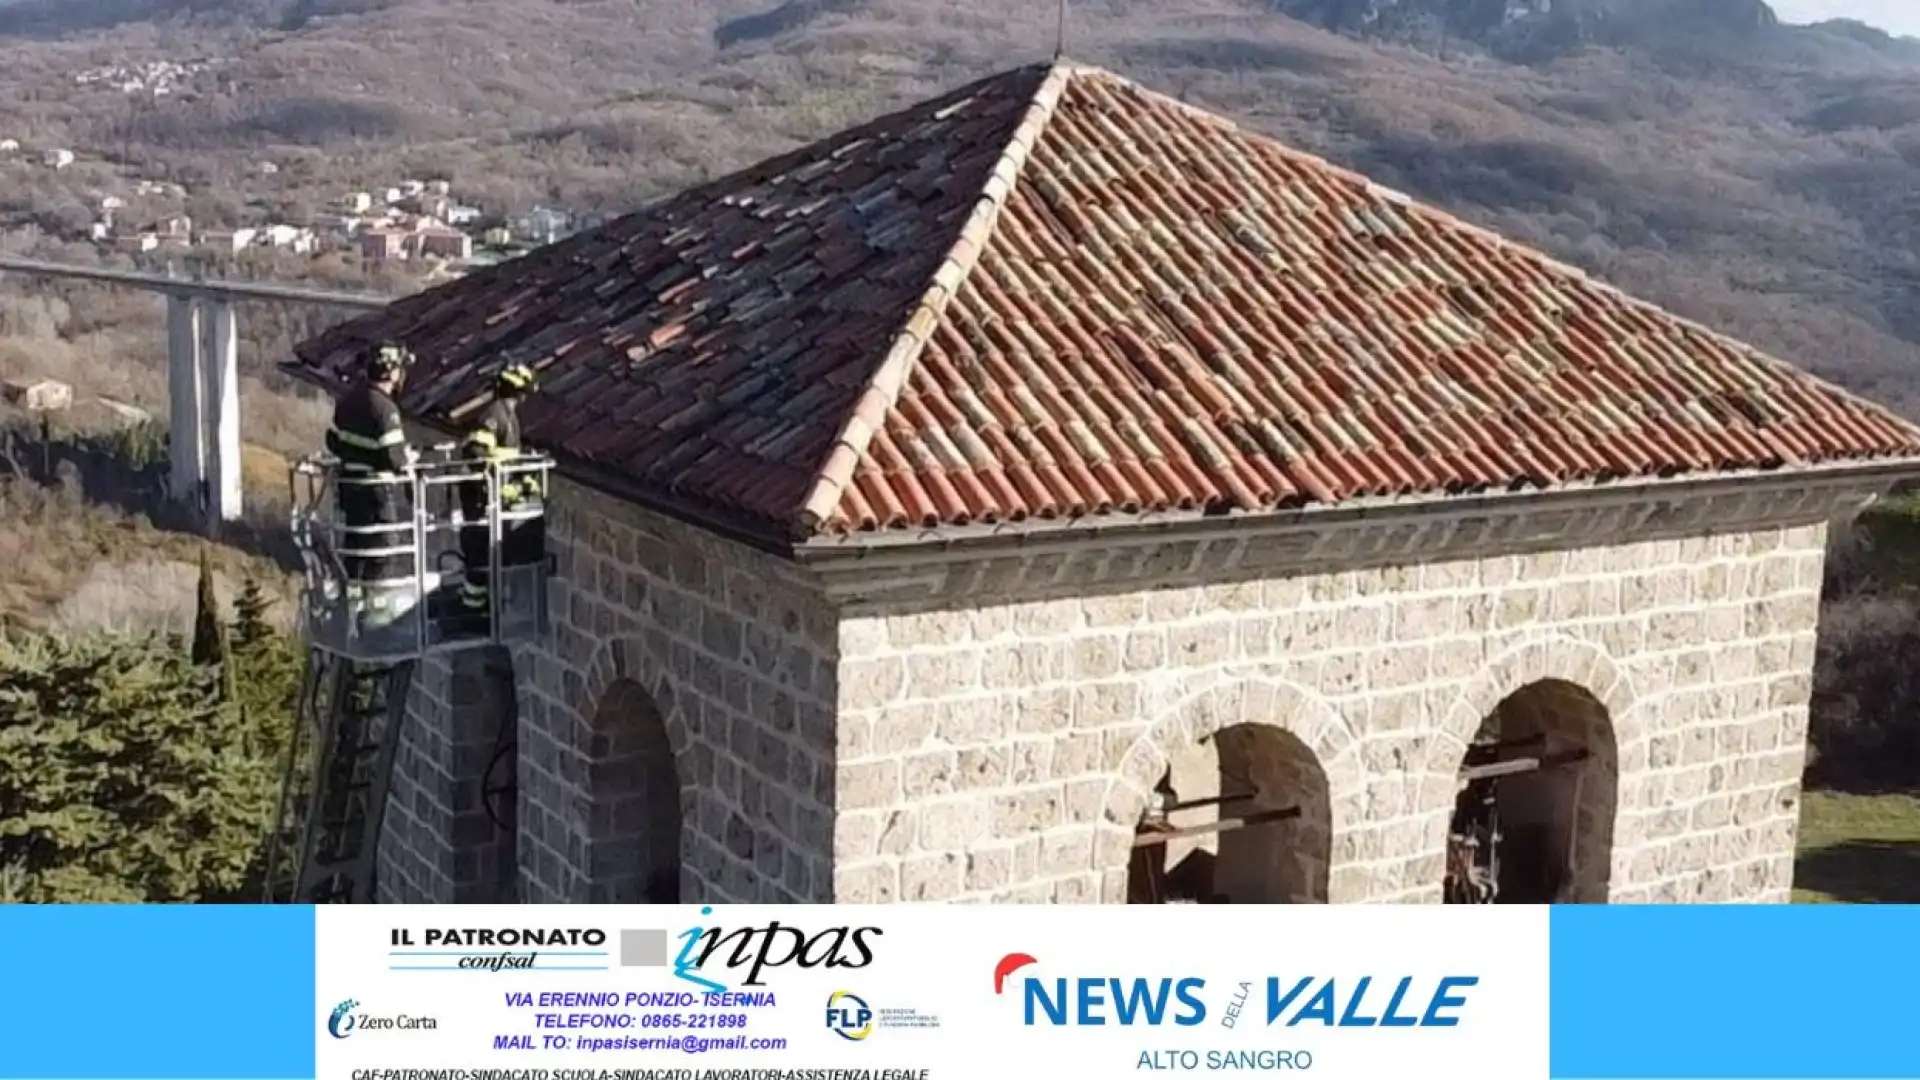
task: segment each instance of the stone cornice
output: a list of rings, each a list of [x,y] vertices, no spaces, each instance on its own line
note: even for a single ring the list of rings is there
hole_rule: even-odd
[[[1083,526],[1051,524],[924,537],[796,548],[794,558],[837,604],[868,609],[1040,600],[1069,595],[1220,583],[1399,564],[1448,561],[1797,526],[1851,516],[1898,483],[1920,475],[1920,461],[1881,463],[1586,488],[1399,501],[1244,517],[1234,516]]]

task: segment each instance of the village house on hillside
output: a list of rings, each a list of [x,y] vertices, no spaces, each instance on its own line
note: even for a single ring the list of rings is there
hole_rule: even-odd
[[[1785,901],[1790,889],[1826,527],[1920,467],[1920,430],[1832,386],[1350,173],[1100,71],[1063,63],[1000,74],[345,325],[302,347],[298,371],[338,389],[373,342],[397,336],[421,357],[402,404],[426,426],[469,416],[503,363],[535,365],[543,385],[522,411],[526,437],[561,462],[549,509],[557,568],[550,639],[513,655],[426,661],[380,856],[381,894],[400,901],[1212,902]],[[494,719],[517,710],[515,836],[490,826],[478,792],[495,747]]]

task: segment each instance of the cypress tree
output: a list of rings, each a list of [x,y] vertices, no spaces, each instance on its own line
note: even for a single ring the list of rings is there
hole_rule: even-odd
[[[209,552],[205,547],[201,548],[194,632],[189,658],[195,665],[220,668],[222,691],[226,700],[232,700],[235,680],[229,653],[226,631],[215,594],[213,572]]]

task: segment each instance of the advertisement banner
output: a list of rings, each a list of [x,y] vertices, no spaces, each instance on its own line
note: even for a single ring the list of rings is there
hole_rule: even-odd
[[[1342,1080],[1367,1080],[1430,1071],[1436,1062],[1471,1062],[1481,1080],[1538,1080],[1548,1072],[1547,909],[1405,908],[1386,920],[1371,908],[1125,907],[476,907],[318,909],[319,1080],[476,1080],[739,1076],[874,1080],[1052,1077],[1102,1078],[1176,1072],[1239,1075],[1298,1072]]]
[[[0,1080],[1096,1080],[1154,1075],[1561,1080],[1920,1080],[1913,972],[1920,969],[1920,908],[1897,906],[1245,906],[329,907],[1,905],[9,973],[0,983]]]

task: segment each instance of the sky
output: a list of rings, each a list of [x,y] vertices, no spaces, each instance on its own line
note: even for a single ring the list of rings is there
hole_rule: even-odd
[[[1920,36],[1920,0],[1771,0],[1771,5],[1783,21],[1791,23],[1809,23],[1837,17],[1853,18],[1891,33]]]

